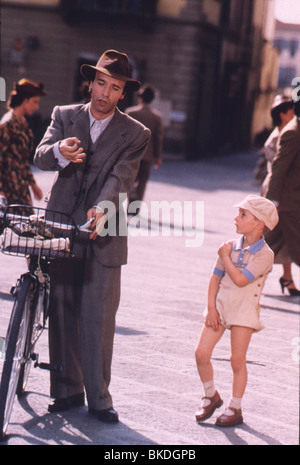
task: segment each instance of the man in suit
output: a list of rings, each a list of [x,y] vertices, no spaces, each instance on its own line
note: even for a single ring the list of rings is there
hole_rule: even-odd
[[[272,249],[272,244],[278,243],[280,249],[285,242],[290,256],[293,262],[300,266],[300,161],[300,101],[295,106],[295,117],[285,126],[280,135],[278,143],[277,152],[272,164],[271,170],[271,174],[266,194],[267,198],[277,203],[279,214],[279,222],[277,226],[268,236],[268,243]],[[273,251],[277,254],[277,249]]]
[[[76,258],[60,262],[54,261],[50,267],[51,283],[49,330],[50,363],[60,366],[61,372],[51,372],[51,395],[55,402],[48,407],[50,412],[58,412],[84,404],[84,388],[86,393],[90,413],[96,414],[100,420],[107,422],[118,422],[118,414],[114,409],[109,388],[115,326],[115,317],[119,303],[121,266],[127,262],[127,234],[115,234],[103,233],[112,213],[106,212],[102,205],[114,205],[115,224],[119,225],[124,212],[119,197],[129,194],[139,168],[139,164],[150,138],[150,130],[117,109],[117,102],[123,98],[127,90],[137,91],[141,84],[130,77],[130,67],[127,55],[113,50],[108,50],[100,58],[96,66],[82,65],[81,72],[88,81],[91,98],[91,103],[54,107],[51,123],[36,151],[34,162],[41,170],[58,170],[50,195],[48,209],[72,215],[78,225],[92,218],[90,239],[86,244],[75,243],[74,247]]]
[[[135,106],[126,109],[126,113],[150,129],[151,133],[151,139],[146,151],[141,162],[137,177],[136,178],[134,187],[130,195],[130,201],[142,201],[144,196],[147,182],[150,176],[153,165],[157,168],[161,165],[162,161],[163,128],[163,122],[161,114],[156,110],[151,108],[151,103],[155,97],[155,93],[154,89],[151,85],[145,84],[138,92],[139,104]]]

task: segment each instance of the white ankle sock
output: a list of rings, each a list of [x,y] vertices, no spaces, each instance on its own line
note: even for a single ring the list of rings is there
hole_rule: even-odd
[[[214,382],[213,380],[209,380],[211,381],[201,383],[203,384],[204,393],[205,397],[213,397],[216,391],[215,389]],[[208,399],[203,399],[202,402],[202,408],[207,407],[212,402]]]
[[[204,392],[206,397],[213,397],[216,391],[215,389],[214,382],[212,379],[211,381],[205,382],[204,381],[203,386]]]
[[[241,404],[242,398],[239,398],[232,396],[228,405],[228,407],[226,410],[226,415],[233,415],[234,413],[233,411],[228,408],[231,407],[234,408],[238,410],[241,409]]]

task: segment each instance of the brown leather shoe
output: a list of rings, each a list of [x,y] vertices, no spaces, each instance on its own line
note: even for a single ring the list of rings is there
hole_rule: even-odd
[[[216,409],[222,406],[223,402],[223,401],[220,397],[219,393],[216,391],[213,397],[203,397],[202,400],[206,399],[210,401],[210,404],[204,407],[200,407],[198,411],[195,413],[195,417],[197,422],[201,422],[211,417]]]
[[[226,427],[235,426],[244,422],[243,421],[242,413],[241,409],[236,409],[232,407],[228,407],[228,409],[233,411],[235,413],[232,415],[228,415],[224,412],[220,417],[218,417],[215,424],[218,426],[224,426]]]

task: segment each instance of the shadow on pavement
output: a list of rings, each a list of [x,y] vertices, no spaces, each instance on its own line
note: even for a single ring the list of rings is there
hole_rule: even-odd
[[[283,445],[279,441],[262,432],[256,430],[244,423],[235,427],[218,427],[213,423],[207,423],[203,422],[198,426],[209,428],[216,428],[224,434],[229,442],[233,445],[248,445],[248,441],[243,439],[239,433],[243,431],[263,441],[268,445]]]
[[[8,434],[6,440],[0,444],[5,445],[10,439],[15,438],[21,443],[23,438],[26,444],[39,445],[124,445],[134,444],[137,445],[155,445],[155,442],[131,429],[125,424],[121,422],[117,424],[106,424],[99,421],[93,416],[89,414],[86,406],[75,408],[67,412],[62,412],[58,414],[52,414],[46,413],[41,416],[33,409],[30,400],[30,395],[38,395],[43,398],[48,396],[29,391],[19,400],[20,406],[32,417],[23,423],[22,419],[19,423],[11,423],[22,427],[28,434],[24,435],[20,434]]]

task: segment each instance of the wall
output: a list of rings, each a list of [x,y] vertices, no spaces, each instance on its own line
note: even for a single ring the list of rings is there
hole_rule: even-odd
[[[266,130],[272,129],[272,120],[270,114],[270,109],[277,91],[278,63],[278,53],[273,46],[273,42],[275,31],[274,6],[274,0],[270,0],[264,4],[263,9],[260,0],[256,0],[254,11],[254,30],[257,46],[254,50],[253,63],[253,68],[258,63],[257,71],[255,77],[256,82],[253,83],[254,93],[255,98],[254,103],[251,136],[252,143],[254,143],[257,136]]]
[[[147,21],[129,16],[119,17],[107,16],[80,18],[72,22],[64,21],[58,8],[54,7],[55,0],[48,0],[41,6],[33,0],[36,5],[28,6],[2,1],[1,52],[2,63],[1,74],[5,79],[8,93],[15,81],[24,76],[32,81],[44,81],[48,95],[41,100],[41,111],[43,118],[49,118],[54,105],[68,104],[77,99],[79,60],[96,60],[104,50],[111,48],[127,52],[131,60],[135,74],[142,82],[150,82],[156,87],[158,95],[155,104],[163,113],[165,124],[165,150],[185,155],[189,158],[198,158],[230,150],[240,150],[249,148],[253,111],[257,114],[255,106],[261,91],[261,68],[268,54],[262,45],[269,42],[264,35],[266,5],[273,0],[232,0],[228,2],[217,0],[158,0],[157,7],[158,13],[157,18]],[[136,96],[128,95],[125,105],[136,104]],[[22,42],[22,53],[13,50],[19,38]],[[266,103],[260,102],[257,108],[266,113]],[[227,17],[224,8],[226,4],[232,6]],[[12,57],[24,59],[20,63],[12,62]],[[252,8],[255,4],[254,22],[252,20]],[[1,104],[1,113],[5,112],[5,105]],[[269,75],[270,71],[267,65],[265,74]],[[267,61],[272,67],[272,59]]]
[[[155,23],[153,31],[148,32],[135,24],[127,24],[123,21],[106,20],[98,21],[80,21],[72,25],[65,23],[56,9],[3,6],[2,11],[2,74],[6,79],[8,93],[14,82],[25,76],[31,80],[44,82],[48,95],[42,99],[40,110],[43,118],[49,117],[54,106],[73,102],[76,90],[75,78],[78,73],[78,57],[83,56],[97,58],[105,50],[111,48],[127,52],[139,70],[139,78],[144,82],[150,82],[156,87],[160,98],[157,106],[164,111],[166,124],[165,141],[167,148],[180,153],[186,149],[186,128],[194,118],[196,108],[194,98],[199,70],[199,59],[197,49],[198,24],[183,23],[179,25],[168,20]],[[12,63],[11,58],[15,41],[20,37],[23,45],[23,64],[17,65]],[[30,39],[37,39],[35,48],[30,46]],[[186,15],[191,15],[191,3],[186,11]],[[135,97],[131,96],[128,104],[135,103]],[[5,112],[5,106],[1,103],[1,113]],[[187,6],[182,1],[180,6]]]

